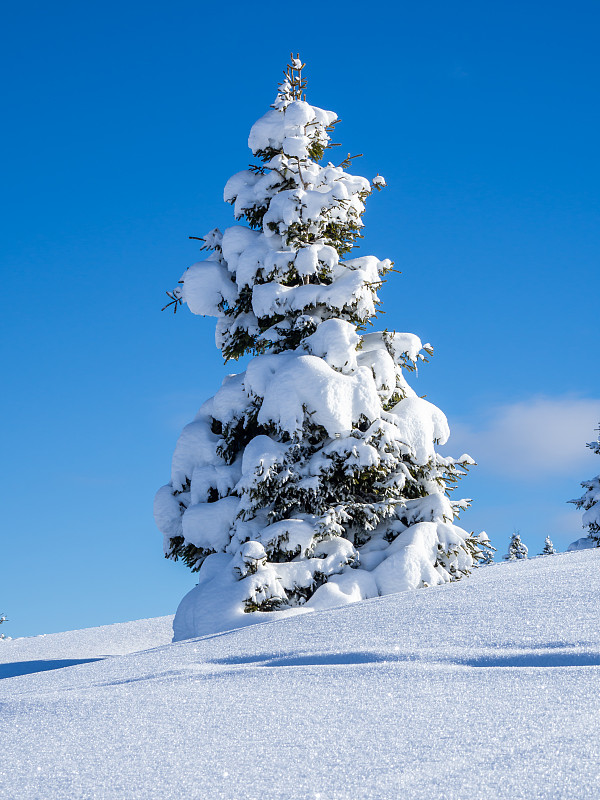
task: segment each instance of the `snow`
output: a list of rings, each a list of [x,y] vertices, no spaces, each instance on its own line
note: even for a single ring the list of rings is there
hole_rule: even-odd
[[[294,613],[296,609],[280,612],[272,612],[261,615],[244,613],[244,600],[247,595],[247,583],[239,580],[234,567],[240,568],[240,553],[233,556],[223,553],[213,553],[204,562],[199,576],[199,584],[184,596],[178,607],[173,625],[174,637],[177,641],[185,639],[190,630],[200,632],[200,635],[210,635],[241,627],[260,623],[274,618],[274,615],[288,616]],[[223,604],[223,597],[228,599],[229,603]],[[202,597],[202,602],[198,603],[198,597]]]
[[[441,582],[440,575],[433,565],[436,561],[439,529],[443,527],[440,523],[420,522],[407,530],[405,534],[395,539],[386,552],[386,558],[373,571],[373,576],[376,582],[380,594],[389,594],[417,589],[423,579],[428,585],[436,585]]]
[[[582,514],[582,526],[598,530],[600,529],[600,491],[593,494],[593,499],[594,505]]]
[[[226,268],[214,260],[208,260],[203,262],[199,262],[189,267],[182,277],[181,282],[183,286],[181,293],[182,299],[194,314],[210,316],[219,316],[219,305],[225,302],[233,305],[237,297],[237,288],[231,279]]]
[[[431,589],[387,596],[175,644],[166,644],[169,618],[0,642],[0,674],[11,676],[0,681],[2,764],[0,768],[0,796],[16,800],[73,800],[81,798],[144,800],[308,800],[481,800],[587,800],[598,796],[600,765],[598,722],[600,710],[600,628],[597,599],[600,589],[600,549],[493,565],[479,569],[467,580]],[[353,590],[340,580],[339,595]]]
[[[66,660],[85,660],[126,654],[167,644],[172,640],[173,615],[162,617],[108,625],[76,631],[71,631],[12,639],[2,643],[0,653],[0,678],[11,677],[10,673],[21,674],[37,672],[43,663],[43,669],[60,668],[55,662]]]
[[[357,334],[354,325],[339,319],[330,319],[322,322],[318,327],[315,333],[305,338],[303,343],[313,355],[323,358],[329,366],[344,373],[349,373],[355,370],[357,366],[356,348],[362,338]],[[395,365],[391,362],[393,371]]]
[[[306,285],[291,287],[275,282],[254,285],[252,292],[252,306],[255,315],[260,318],[318,307],[334,309],[340,311],[355,305],[361,319],[367,320],[375,314],[374,297],[370,287],[381,282],[380,272],[388,268],[389,260],[380,261],[371,256],[346,261],[343,266],[339,264],[337,278],[330,284]]]
[[[324,427],[329,436],[349,435],[354,421],[363,415],[370,420],[375,420],[380,414],[380,403],[374,387],[372,372],[364,367],[360,367],[350,376],[338,373],[322,359],[314,356],[283,353],[276,356],[258,358],[249,364],[246,374],[246,385],[250,391],[264,398],[258,417],[258,423],[273,423],[281,430],[287,431],[292,435],[302,430],[306,412],[315,423]],[[269,380],[263,376],[262,368],[268,368]],[[271,373],[272,365],[277,366]]]
[[[265,435],[257,435],[246,446],[243,453],[242,462],[242,473],[245,475],[252,474],[258,469],[268,469],[274,465],[282,461],[289,447],[288,445],[277,442]]]
[[[243,226],[231,226],[225,230],[223,237],[222,246],[223,256],[227,263],[229,271],[235,273],[237,269],[240,256],[247,247],[251,247],[256,244],[259,239],[259,234],[255,231]],[[253,177],[253,173],[247,172],[247,174]]]
[[[239,509],[240,501],[238,497],[228,496],[211,503],[202,502],[188,507],[183,516],[182,520],[183,534],[187,541],[198,547],[208,549],[224,549],[230,542],[230,529]]]
[[[396,404],[392,410],[394,421],[399,430],[399,437],[410,445],[417,463],[423,465],[435,456],[434,443],[445,444],[449,438],[450,432],[446,417],[440,409],[422,398],[416,397],[407,397]]]
[[[310,139],[306,132],[306,128],[312,125],[323,128],[328,126],[336,120],[337,116],[334,112],[326,111],[310,105],[303,101],[297,100],[290,103],[282,110],[271,109],[254,124],[249,134],[248,145],[253,153],[271,148],[277,150],[282,149],[287,153],[302,158],[307,158]],[[323,131],[321,135],[329,138]]]
[[[263,531],[263,537],[266,543],[274,542],[281,537],[285,537],[289,550],[292,551],[299,547],[301,555],[306,556],[309,554],[314,535],[313,525],[301,518],[293,519],[294,518],[281,520],[270,525]]]
[[[180,512],[179,499],[173,495],[172,486],[166,485],[157,490],[154,500],[154,518],[158,527],[163,534],[165,546],[168,546],[169,539],[182,535],[182,519]]]
[[[186,477],[192,475],[194,468],[198,463],[216,466],[224,463],[215,450],[219,437],[212,433],[210,429],[210,416],[204,412],[212,406],[212,399],[203,405],[194,421],[185,426],[178,440],[172,460],[171,473],[173,488],[180,489],[185,483]]]

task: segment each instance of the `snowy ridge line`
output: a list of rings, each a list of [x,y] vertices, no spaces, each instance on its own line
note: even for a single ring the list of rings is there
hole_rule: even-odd
[[[71,658],[104,657],[111,657],[144,650],[159,643],[167,644],[171,639],[172,615],[111,624],[86,629],[45,634],[29,637],[20,637],[0,642],[0,665],[26,659],[32,652],[37,656],[43,655],[46,659],[64,657],[66,650]]]

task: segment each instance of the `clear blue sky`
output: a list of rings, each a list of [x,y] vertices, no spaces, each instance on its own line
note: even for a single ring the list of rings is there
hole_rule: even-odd
[[[537,553],[548,531],[562,550],[581,533],[577,514],[565,504],[600,467],[584,447],[600,417],[599,332],[598,320],[600,228],[598,3],[590,2],[331,3],[312,8],[275,3],[20,2],[3,7],[0,55],[3,76],[1,269],[3,281],[2,528],[0,607],[11,619],[2,629],[14,637],[171,613],[195,579],[184,566],[162,560],[161,539],[152,521],[153,492],[168,480],[171,454],[179,431],[234,365],[223,366],[213,343],[214,322],[183,313],[161,313],[165,293],[199,255],[189,236],[234,223],[230,208],[221,201],[226,179],[249,163],[249,126],[269,107],[291,48],[308,61],[308,101],[339,112],[341,151],[366,154],[354,167],[368,177],[383,173],[390,188],[370,199],[363,252],[392,258],[402,273],[384,287],[384,326],[417,334],[435,345],[435,356],[412,385],[444,410],[457,431],[447,450],[458,455],[466,448],[480,464],[459,490],[476,501],[463,524],[487,530],[503,555],[513,526]]]

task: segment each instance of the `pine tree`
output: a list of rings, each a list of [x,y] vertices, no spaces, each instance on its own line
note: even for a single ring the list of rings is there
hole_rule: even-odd
[[[556,550],[549,536],[546,536],[545,541],[544,547],[542,553],[539,555],[547,555],[556,554]]]
[[[451,501],[447,494],[473,459],[442,457],[434,448],[450,436],[442,411],[415,394],[404,377],[433,352],[412,333],[364,332],[380,305],[377,292],[393,264],[372,256],[350,257],[361,235],[366,198],[386,185],[381,175],[370,181],[347,172],[354,158],[320,164],[338,116],[306,103],[302,61],[292,57],[272,108],[253,125],[248,141],[256,162],[227,181],[224,194],[241,224],[201,237],[209,258],[189,268],[169,297],[174,310],[185,303],[192,313],[217,317],[216,342],[226,360],[252,355],[245,372],[227,377],[218,393],[206,402],[181,435],[173,457],[171,482],[156,493],[155,518],[164,536],[166,558],[183,561],[199,575],[199,585],[182,602],[175,621],[176,639],[240,623],[240,613],[289,609],[307,604],[314,608],[459,579],[484,557],[490,540],[464,531],[452,522],[469,501]]]
[[[600,474],[591,480],[582,482],[581,485],[586,491],[580,498],[567,501],[576,505],[577,509],[583,509],[582,526],[588,529],[587,536],[569,545],[569,550],[580,549],[587,547],[600,547]],[[598,426],[598,441],[586,443],[588,447],[595,453],[600,455],[600,425]]]
[[[515,531],[512,535],[507,554],[505,555],[504,559],[509,561],[527,559],[528,555],[528,548],[521,540],[519,532]]]

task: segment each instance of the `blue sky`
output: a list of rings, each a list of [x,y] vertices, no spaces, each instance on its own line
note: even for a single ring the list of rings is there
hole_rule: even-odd
[[[271,103],[289,52],[299,50],[307,64],[309,102],[339,112],[341,151],[364,154],[354,169],[370,178],[380,171],[389,187],[369,200],[362,253],[392,258],[403,275],[393,276],[383,291],[383,326],[416,333],[435,346],[435,355],[412,384],[447,413],[454,432],[446,452],[469,452],[479,463],[459,490],[476,501],[463,520],[466,527],[488,530],[501,555],[515,526],[535,554],[549,532],[560,550],[581,534],[579,514],[564,502],[579,495],[579,482],[600,472],[599,460],[584,448],[600,418],[598,279],[600,185],[597,34],[600,12],[596,2],[408,3],[331,3],[317,11],[276,3],[246,4],[71,2],[22,2],[3,9],[1,52],[3,80],[1,265],[4,289],[2,350],[3,494],[0,610],[9,614],[8,635],[29,635],[171,613],[195,580],[184,566],[164,561],[151,513],[154,491],[168,480],[171,454],[180,429],[237,365],[223,366],[213,343],[214,322],[183,313],[160,313],[164,294],[199,255],[191,236],[234,223],[221,192],[228,177],[248,164],[247,136],[252,123]]]

